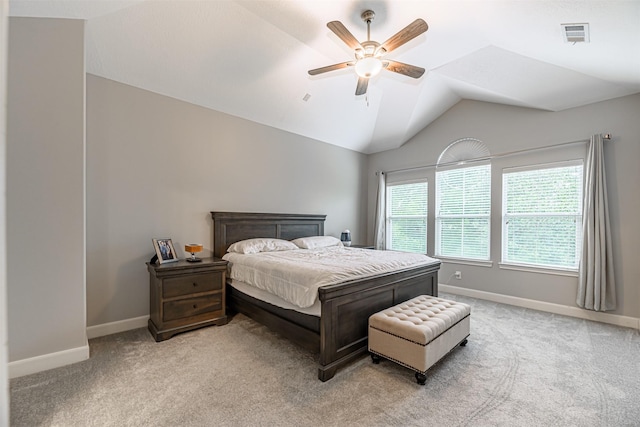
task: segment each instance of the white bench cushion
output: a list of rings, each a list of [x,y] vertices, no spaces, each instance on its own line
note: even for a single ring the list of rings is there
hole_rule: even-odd
[[[370,326],[419,344],[425,345],[433,340],[443,332],[449,329],[459,321],[470,314],[470,306],[463,303],[423,295],[372,315],[369,320]]]
[[[470,330],[470,313],[471,307],[467,304],[429,296],[423,295],[372,315],[369,319],[369,351],[423,373],[460,343],[468,337]]]

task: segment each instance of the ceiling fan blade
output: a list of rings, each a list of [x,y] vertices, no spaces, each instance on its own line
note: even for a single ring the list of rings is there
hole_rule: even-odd
[[[428,30],[428,25],[424,20],[419,18],[414,21],[403,29],[390,38],[381,45],[387,53],[392,51]]]
[[[356,96],[365,94],[367,90],[369,78],[359,77],[358,79],[357,86],[355,94]]]
[[[310,70],[309,69],[308,74],[312,75],[316,75],[327,72],[345,68],[351,66],[352,66],[356,63],[353,61],[347,61],[349,62],[344,62],[327,66],[315,69]]]
[[[332,21],[327,23],[327,27],[332,31],[344,42],[352,49],[361,49],[362,47],[360,43],[349,31],[340,21]]]
[[[416,79],[421,77],[424,73],[426,69],[419,67],[399,62],[390,60],[385,60],[384,63],[388,65],[384,66],[387,70],[408,76]]]

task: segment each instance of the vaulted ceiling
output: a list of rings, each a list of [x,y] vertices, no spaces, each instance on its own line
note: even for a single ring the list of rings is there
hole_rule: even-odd
[[[93,74],[359,152],[372,153],[399,147],[462,99],[469,99],[555,111],[640,92],[640,1],[540,1],[418,0],[355,1],[337,0],[10,0],[10,16],[74,18],[86,20],[86,70]],[[353,59],[353,52],[325,24],[338,20],[361,42],[367,39],[367,28],[360,15],[369,8],[376,13],[371,26],[371,39],[383,42],[419,17],[428,22],[429,30],[387,55],[391,59],[425,68],[427,72],[418,80],[385,70],[371,80],[366,95],[355,96],[357,77],[352,67],[315,76],[308,75],[307,70]],[[561,23],[589,23],[589,43],[565,43]]]

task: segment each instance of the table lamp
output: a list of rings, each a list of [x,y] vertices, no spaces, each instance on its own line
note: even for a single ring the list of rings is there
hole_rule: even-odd
[[[340,240],[341,240],[344,246],[351,246],[351,234],[349,229],[342,231]]]
[[[200,244],[186,244],[185,247],[185,251],[191,253],[191,257],[186,259],[186,261],[191,262],[199,262],[203,261],[201,259],[196,257],[195,254],[200,252],[203,250],[203,246]]]

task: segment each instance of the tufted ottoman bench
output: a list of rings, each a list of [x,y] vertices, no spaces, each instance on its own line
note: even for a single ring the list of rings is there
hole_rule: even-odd
[[[378,363],[381,357],[391,360],[416,371],[415,376],[418,383],[424,385],[426,378],[426,371],[459,344],[465,346],[470,332],[470,306],[466,304],[434,297],[422,295],[370,316],[368,330],[368,348],[374,363]]]

